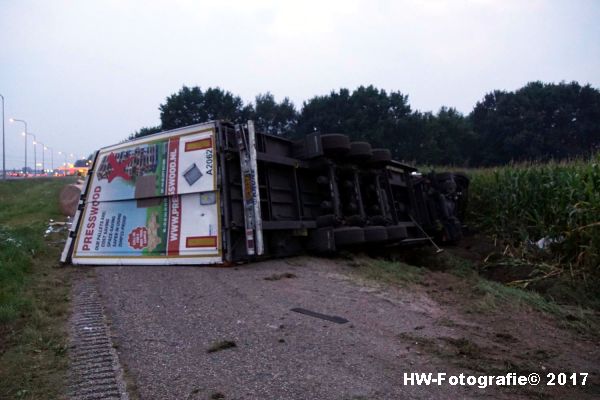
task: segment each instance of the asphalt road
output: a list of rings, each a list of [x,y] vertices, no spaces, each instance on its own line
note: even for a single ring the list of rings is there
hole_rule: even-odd
[[[349,278],[343,262],[309,258],[297,258],[289,260],[277,260],[231,268],[171,267],[97,267],[95,273],[121,361],[140,399],[335,399],[468,398],[483,394],[477,389],[445,385],[441,387],[404,386],[403,379],[404,372],[457,372],[434,357],[420,353],[416,345],[401,335],[429,325],[439,316],[435,305],[426,299],[415,299],[411,293],[385,291],[360,284]],[[291,311],[298,307],[324,314],[345,318],[349,322],[341,324]],[[235,347],[213,352],[207,351],[219,341],[234,341]],[[292,273],[295,277],[270,280],[264,279],[280,273]]]

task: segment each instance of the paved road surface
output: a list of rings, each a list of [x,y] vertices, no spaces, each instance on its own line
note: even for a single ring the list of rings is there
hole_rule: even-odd
[[[439,371],[453,372],[451,367],[439,365],[437,360],[419,352],[410,340],[398,336],[432,323],[437,310],[424,299],[415,300],[405,293],[390,293],[364,287],[349,278],[342,263],[312,258],[298,258],[290,260],[278,260],[231,268],[145,267],[96,267],[97,282],[114,332],[120,359],[137,387],[138,396],[143,399],[203,399],[218,398],[221,393],[225,399],[355,399],[443,398],[470,397],[482,393],[474,389],[445,386],[441,389],[403,386],[403,372]],[[345,318],[350,322],[339,324],[290,311],[296,307]],[[214,343],[223,340],[234,341],[237,347],[211,353],[206,352]],[[272,274],[293,273],[295,278],[264,280]]]

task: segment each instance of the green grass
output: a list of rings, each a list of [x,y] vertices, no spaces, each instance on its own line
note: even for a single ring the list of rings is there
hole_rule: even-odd
[[[562,315],[562,310],[560,306],[546,299],[538,293],[524,290],[519,288],[507,286],[503,284],[483,279],[479,279],[474,286],[475,292],[481,296],[473,305],[481,311],[486,311],[498,309],[505,305],[509,304],[518,308],[527,307],[555,315]]]
[[[57,202],[59,189],[71,179],[37,179],[0,182],[0,398],[31,399],[61,398],[63,394],[65,373],[67,366],[65,325],[69,308],[69,271],[58,267],[58,259],[62,245],[56,242],[56,238],[46,239],[44,233],[51,218],[57,220],[62,218],[58,212]]]
[[[481,313],[510,312],[510,310],[532,310],[556,317],[561,326],[581,333],[596,334],[600,329],[600,321],[594,311],[584,307],[562,305],[537,292],[489,280],[479,275],[476,266],[470,261],[462,258],[449,251],[441,253],[435,253],[427,247],[405,252],[403,261],[397,261],[380,259],[360,258],[355,259],[349,263],[362,278],[393,285],[406,286],[425,282],[426,275],[434,271],[441,271],[451,274],[460,279],[462,289],[457,289],[469,298],[466,309],[467,313]]]
[[[410,284],[421,283],[426,269],[397,261],[391,261],[380,259],[361,258],[355,261],[351,264],[361,276],[367,279],[392,284],[398,284],[404,286]]]
[[[587,333],[596,336],[600,328],[600,322],[594,311],[580,307],[567,307],[560,305],[538,293],[516,287],[507,286],[503,284],[483,279],[478,279],[474,286],[474,291],[477,296],[473,303],[473,310],[479,312],[487,312],[501,310],[508,306],[519,309],[526,308],[536,310],[557,317],[557,319],[563,327],[574,330],[580,333]]]
[[[39,241],[31,237],[29,229],[22,229],[16,230],[0,225],[0,324],[15,320],[19,315],[20,310],[26,308],[29,304],[28,300],[22,295],[23,288],[27,280],[27,276],[31,269],[31,257],[30,252],[38,251],[40,247]]]

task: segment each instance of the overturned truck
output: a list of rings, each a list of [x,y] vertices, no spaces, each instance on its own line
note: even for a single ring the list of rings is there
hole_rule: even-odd
[[[253,122],[236,125],[223,121],[214,121],[156,134],[101,149],[97,152],[84,185],[72,228],[61,258],[62,262],[87,265],[200,265],[245,262],[267,257],[289,256],[305,252],[330,253],[343,249],[368,248],[423,243],[432,240],[454,242],[461,238],[461,221],[465,210],[469,180],[463,173],[431,173],[424,176],[414,168],[393,160],[388,149],[373,149],[367,142],[351,142],[347,135],[311,133],[296,141],[256,132]]]

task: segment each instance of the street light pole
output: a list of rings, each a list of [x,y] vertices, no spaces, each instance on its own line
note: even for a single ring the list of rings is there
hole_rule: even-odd
[[[24,169],[23,171],[26,177],[27,173],[26,169],[27,167],[27,122],[23,120],[19,119],[12,118],[11,117],[10,122],[19,122],[23,123],[25,127],[25,131],[23,132],[25,148]]]
[[[58,152],[59,156],[61,153],[64,157],[64,162],[65,160],[64,164],[63,175],[66,176],[67,157],[66,153],[60,151]]]
[[[52,174],[54,174],[53,159],[53,148],[49,147],[50,146],[45,146],[44,149],[46,150],[50,150],[51,152],[51,168]]]
[[[33,135],[33,141],[34,159],[34,166],[33,175],[35,178],[36,174],[37,165],[36,150],[36,144],[37,142],[35,134],[31,133],[30,134],[32,137]]]
[[[1,93],[0,96],[1,100],[2,98],[2,148],[3,166],[2,171],[3,169],[3,179],[6,180],[6,167],[5,158],[6,160],[5,151],[5,122],[4,101],[4,97]]]
[[[46,146],[41,142],[39,142],[42,148],[42,166],[41,164],[42,171],[42,175],[46,174],[45,173],[45,152]]]

